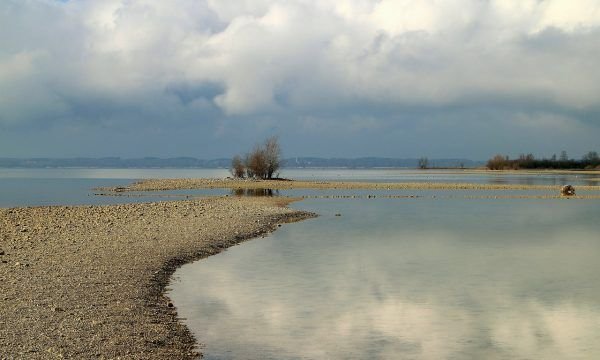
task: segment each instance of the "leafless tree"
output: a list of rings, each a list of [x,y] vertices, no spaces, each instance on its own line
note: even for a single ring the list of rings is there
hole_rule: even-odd
[[[252,168],[250,167],[251,159],[251,153],[246,153],[245,157],[244,158],[244,162],[246,173],[247,178],[254,178],[255,176],[255,175]]]
[[[245,175],[246,171],[246,167],[243,160],[242,159],[239,155],[237,155],[233,157],[232,161],[231,172],[234,177],[239,178],[243,178]]]
[[[562,150],[560,154],[560,161],[567,161],[569,160],[567,152],[564,150]]]
[[[281,165],[281,150],[277,136],[273,136],[265,140],[264,144],[257,144],[252,151],[246,154],[244,159],[236,155],[232,161],[232,174],[236,177],[244,177],[244,173],[249,178],[272,179],[274,175],[276,175]]]
[[[500,154],[496,154],[492,159],[488,160],[487,165],[487,167],[491,170],[502,170],[508,167],[509,161],[508,156],[504,156]]]
[[[582,160],[585,161],[592,162],[596,162],[600,161],[600,157],[596,151],[590,151],[582,157]]]
[[[247,177],[253,177],[257,178],[266,179],[267,177],[267,164],[265,152],[264,148],[260,145],[256,145],[252,152],[246,156],[246,168],[250,170]]]
[[[275,135],[265,140],[263,147],[265,157],[266,167],[266,179],[272,179],[274,174],[278,171],[281,165],[281,150],[278,139]]]

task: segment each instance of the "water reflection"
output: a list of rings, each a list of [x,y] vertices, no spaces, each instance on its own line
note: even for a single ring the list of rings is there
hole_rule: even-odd
[[[302,206],[322,213],[320,218],[286,226],[268,238],[250,242],[219,255],[181,268],[171,294],[181,314],[201,341],[207,344],[206,359],[218,359],[377,358],[381,359],[550,358],[599,358],[600,350],[597,335],[600,331],[600,285],[596,280],[600,265],[597,261],[600,245],[597,235],[600,228],[595,219],[600,210],[598,203],[552,200],[443,200],[412,199],[408,200],[336,201],[307,200]]]
[[[266,196],[268,197],[277,196],[281,195],[278,189],[261,189],[263,188],[255,189],[244,188],[240,188],[238,189],[233,189],[231,190],[231,194],[237,196],[253,196],[262,197]]]

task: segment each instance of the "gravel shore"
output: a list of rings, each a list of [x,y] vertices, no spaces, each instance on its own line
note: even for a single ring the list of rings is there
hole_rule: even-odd
[[[178,322],[176,310],[163,294],[171,274],[182,264],[214,254],[240,242],[273,231],[278,224],[304,219],[315,215],[286,208],[291,199],[218,197],[198,200],[103,206],[64,206],[0,209],[0,335],[0,359],[104,358],[139,359],[181,359],[198,357],[195,340],[187,328]]]
[[[421,182],[410,183],[406,182],[387,183],[375,182],[321,181],[281,180],[271,180],[221,179],[189,178],[191,179],[149,179],[136,182],[126,187],[108,188],[97,189],[101,191],[123,192],[128,191],[157,191],[170,190],[223,188],[236,189],[320,189],[337,190],[360,189],[383,190],[546,190],[558,193],[562,186],[556,185],[538,185],[455,183]],[[576,190],[600,191],[600,186],[596,185],[591,186],[576,186]]]

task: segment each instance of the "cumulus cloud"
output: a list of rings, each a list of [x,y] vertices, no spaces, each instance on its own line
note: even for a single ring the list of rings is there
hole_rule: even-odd
[[[600,4],[593,0],[526,0],[522,1],[434,0],[183,0],[163,1],[141,0],[68,1],[40,0],[7,0],[0,3],[0,124],[77,119],[88,121],[118,117],[126,109],[137,112],[137,117],[168,119],[179,117],[203,119],[218,114],[223,117],[265,116],[330,117],[332,111],[341,116],[356,113],[356,108],[402,112],[408,107],[448,107],[490,103],[517,104],[589,113],[600,109],[600,77],[595,60],[600,58]],[[81,109],[104,109],[81,114]]]

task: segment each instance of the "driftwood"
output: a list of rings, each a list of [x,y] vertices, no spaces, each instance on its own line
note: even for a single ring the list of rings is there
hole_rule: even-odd
[[[571,185],[564,185],[563,187],[562,185],[560,192],[562,196],[574,196],[575,194],[575,190],[573,186]]]

